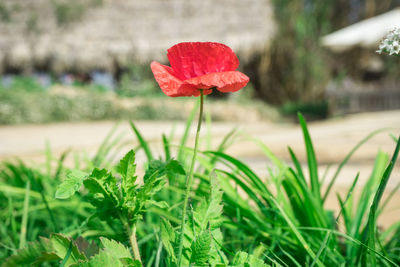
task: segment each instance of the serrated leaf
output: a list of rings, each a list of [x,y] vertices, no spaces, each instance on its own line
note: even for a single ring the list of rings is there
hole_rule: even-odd
[[[223,244],[223,235],[220,229],[218,228],[211,231],[212,240],[211,244],[210,255],[209,263],[213,266],[217,266],[219,264],[227,264],[229,263],[228,259],[225,254],[220,248],[221,244]]]
[[[169,208],[169,204],[165,201],[160,201],[148,200],[146,203],[146,208],[152,206],[156,206],[161,209],[167,209]]]
[[[33,242],[29,242],[26,247],[21,249],[17,250],[15,254],[9,257],[3,262],[1,266],[4,267],[27,266],[37,265],[37,264],[51,260],[60,259],[57,255],[49,253],[52,251],[52,246],[49,239],[44,238],[40,238],[40,240]]]
[[[166,175],[169,179],[173,178],[177,175],[184,175],[186,174],[184,169],[181,164],[177,160],[171,159],[166,162],[164,162],[160,160],[152,160],[149,165],[148,169],[147,169],[144,177],[144,181],[145,181],[149,178],[156,172],[157,172],[159,177]]]
[[[201,202],[199,206],[195,209],[194,214],[195,219],[199,226],[201,230],[206,230],[208,223],[210,223],[212,229],[218,227],[221,222],[221,217],[222,213],[223,205],[220,204],[222,200],[223,193],[220,189],[217,179],[215,177],[211,177],[210,182],[211,184],[210,189],[210,193],[208,201],[204,200]]]
[[[79,236],[75,241],[75,243],[80,251],[84,253],[87,258],[89,258],[99,252],[99,248],[93,240],[90,243],[85,239],[81,236]]]
[[[182,175],[186,175],[186,173],[183,167],[179,161],[172,159],[170,159],[167,163],[165,167],[167,172],[168,172],[168,175],[172,175],[177,174]]]
[[[161,222],[160,230],[161,234],[161,240],[163,244],[165,249],[169,255],[172,259],[173,262],[176,262],[176,257],[174,249],[171,243],[175,243],[175,232],[168,220],[162,219]]]
[[[164,187],[166,181],[162,178],[164,177],[159,177],[158,173],[156,171],[155,173],[145,181],[144,180],[144,185],[137,190],[137,193],[135,206],[133,211],[130,212],[134,214],[135,215],[137,215],[143,212],[144,212],[144,208],[148,201],[150,201],[153,195]]]
[[[124,258],[131,258],[131,254],[128,248],[126,247],[122,244],[116,241],[101,237],[100,239],[102,244],[104,247],[104,251],[114,256],[119,259]]]
[[[232,262],[232,265],[235,266],[240,266],[259,267],[268,267],[268,265],[264,263],[264,261],[254,256],[242,251],[240,251],[236,253]]]
[[[117,218],[117,211],[116,207],[118,206],[119,202],[118,198],[113,194],[107,190],[102,181],[97,180],[92,178],[89,178],[84,181],[85,188],[92,194],[89,200],[96,208],[96,213],[99,218],[103,220],[111,219],[109,218],[113,217]]]
[[[123,267],[124,265],[118,259],[118,258],[111,254],[105,251],[100,251],[100,253],[92,257],[88,262],[83,262],[76,266],[83,267],[104,267],[108,266],[117,267]]]
[[[90,177],[85,180],[84,181],[85,188],[93,195],[97,194],[101,194],[104,198],[104,202],[109,201],[111,205],[117,207],[120,201],[119,197],[120,193],[117,183],[116,178],[109,173],[105,170],[94,169]],[[109,204],[107,203],[101,203],[104,204]]]
[[[121,186],[124,196],[124,197],[130,194],[134,191],[135,187],[135,182],[137,178],[135,175],[136,168],[135,161],[135,154],[133,150],[130,150],[124,157],[120,162],[117,168],[118,173],[121,175],[122,179]]]
[[[62,259],[66,256],[72,241],[72,248],[71,253],[65,265],[67,267],[71,265],[80,261],[85,261],[86,259],[85,255],[79,251],[75,243],[71,240],[70,240],[66,237],[60,234],[52,234],[50,238],[51,243],[54,251],[57,256]]]
[[[211,241],[211,233],[208,231],[204,231],[204,232],[200,234],[192,244],[191,248],[192,252],[190,263],[195,265],[196,266],[208,266],[208,261],[210,257]]]
[[[156,171],[160,176],[165,175],[165,169],[166,163],[160,160],[153,160],[149,162],[149,164],[148,168],[147,168],[143,179],[145,183]]]
[[[88,176],[88,174],[84,172],[77,170],[70,170],[67,174],[67,179],[65,180],[59,185],[55,194],[55,198],[60,199],[66,199],[70,197],[77,191],[81,188],[83,182]]]

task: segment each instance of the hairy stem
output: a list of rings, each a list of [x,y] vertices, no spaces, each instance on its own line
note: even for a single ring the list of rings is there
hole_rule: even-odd
[[[183,243],[185,227],[186,216],[189,196],[191,190],[193,179],[194,166],[195,164],[197,154],[199,134],[200,132],[203,114],[204,95],[203,90],[200,90],[201,94],[200,95],[200,109],[198,122],[195,140],[194,149],[192,160],[189,173],[187,177],[186,184],[183,207],[181,225],[179,240],[178,257],[178,266],[180,267],[181,265],[182,257]]]
[[[136,224],[134,223],[132,229],[129,223],[129,220],[121,214],[119,212],[119,217],[124,226],[129,239],[129,240],[133,254],[135,260],[137,260],[142,263],[141,259],[138,245],[136,235]]]
[[[136,225],[134,225],[129,234],[129,240],[133,251],[134,257],[135,260],[139,260],[141,263],[141,259],[138,245],[136,235]]]

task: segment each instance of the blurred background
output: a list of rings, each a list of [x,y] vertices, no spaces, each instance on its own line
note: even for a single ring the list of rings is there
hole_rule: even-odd
[[[332,116],[360,112],[394,109],[400,108],[400,91],[398,82],[400,70],[398,58],[375,54],[378,44],[388,31],[400,25],[400,0],[217,0],[196,1],[192,0],[125,0],[0,0],[0,124],[43,123],[62,121],[79,121],[113,119],[186,119],[180,104],[170,103],[165,98],[154,100],[162,95],[149,70],[149,64],[153,59],[166,63],[166,49],[181,41],[215,41],[224,43],[233,48],[239,57],[242,70],[251,77],[251,83],[239,94],[229,95],[213,94],[212,99],[233,99],[242,104],[258,102],[257,108],[247,107],[255,118],[279,119],[283,116],[289,118],[299,110],[311,119],[322,119]],[[226,117],[217,111],[211,114],[217,120],[242,119],[230,114]],[[356,28],[347,27],[355,23]]]

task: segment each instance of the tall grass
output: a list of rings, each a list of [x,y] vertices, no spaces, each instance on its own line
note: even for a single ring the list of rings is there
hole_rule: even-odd
[[[225,153],[226,148],[235,141],[240,134],[233,129],[214,150],[202,150],[195,168],[195,189],[190,193],[189,220],[183,250],[188,260],[213,265],[218,261],[223,266],[231,265],[242,266],[265,266],[263,262],[272,266],[398,266],[400,262],[400,221],[386,229],[380,228],[377,222],[388,202],[400,186],[395,187],[383,203],[382,197],[399,153],[399,139],[393,138],[397,145],[391,158],[384,152],[378,152],[369,177],[364,185],[359,185],[359,175],[354,175],[352,184],[346,193],[336,195],[340,210],[333,211],[326,208],[326,199],[334,196],[334,185],[343,168],[357,150],[373,136],[382,132],[378,130],[368,135],[351,149],[331,177],[321,176],[318,160],[306,122],[299,114],[300,126],[302,130],[307,154],[307,165],[303,165],[293,150],[289,148],[290,162],[285,162],[274,155],[267,145],[254,138],[247,137],[259,146],[266,156],[267,177],[260,176],[245,163]],[[55,232],[62,233],[75,239],[84,238],[106,248],[111,244],[97,237],[107,237],[129,245],[123,226],[118,220],[102,221],[93,217],[94,207],[88,203],[85,190],[78,191],[74,196],[67,200],[54,199],[55,188],[66,175],[67,168],[64,163],[67,153],[56,159],[48,149],[48,163],[43,166],[28,166],[22,162],[3,162],[0,173],[0,217],[4,223],[0,225],[1,252],[0,261],[11,255],[18,257],[32,253],[33,249],[20,251],[19,247],[38,248],[38,242],[34,247],[31,242]],[[149,206],[142,219],[137,222],[137,243],[144,266],[174,266],[174,249],[173,232],[178,230],[183,201],[185,172],[188,168],[188,159],[194,151],[186,146],[195,113],[190,117],[180,141],[175,144],[174,133],[162,135],[163,155],[157,155],[135,124],[131,122],[132,132],[136,136],[138,145],[136,151],[143,149],[147,159],[144,163],[146,171],[145,180],[155,171],[165,176],[166,185],[153,198],[155,204]],[[77,161],[75,168],[85,171],[102,166],[115,171],[113,157],[121,146],[120,137],[112,130],[95,157]],[[195,224],[202,209],[220,208],[218,197],[222,197],[223,213],[211,218],[209,223]],[[200,241],[187,243],[198,238],[211,246],[204,257],[192,256],[200,251]],[[73,243],[62,237],[53,235],[50,240],[67,243],[64,253],[69,251],[68,246]],[[75,248],[71,245],[71,252],[57,258],[69,263]],[[211,229],[212,242],[208,240],[207,226]],[[211,140],[203,140],[201,144],[209,144]],[[208,205],[204,207],[204,199],[209,199]],[[354,191],[360,192],[360,197],[355,196]],[[220,187],[224,195],[217,192]]]

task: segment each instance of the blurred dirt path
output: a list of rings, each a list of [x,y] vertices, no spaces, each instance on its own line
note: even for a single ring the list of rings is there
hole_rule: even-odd
[[[309,128],[316,152],[318,161],[322,165],[319,172],[323,173],[327,165],[333,165],[328,174],[332,177],[336,165],[341,161],[356,144],[373,131],[382,128],[391,128],[375,136],[357,151],[343,170],[337,181],[336,191],[342,191],[351,184],[358,171],[360,171],[360,185],[366,180],[371,171],[373,162],[379,149],[390,154],[393,152],[395,144],[389,133],[399,136],[400,132],[400,110],[393,111],[357,114],[318,122],[309,122]],[[68,149],[75,151],[86,151],[89,155],[95,153],[99,146],[116,123],[111,121],[101,121],[97,122],[63,123],[44,125],[0,126],[0,160],[9,159],[16,157],[26,160],[43,161],[46,142],[50,143],[51,151],[57,155]],[[268,122],[249,123],[239,122],[235,123],[213,123],[210,132],[205,126],[202,130],[203,137],[209,134],[213,137],[211,147],[216,148],[226,134],[236,127],[242,135],[236,139],[227,152],[245,161],[260,174],[267,174],[267,167],[268,162],[258,146],[246,138],[246,134],[259,139],[269,147],[278,157],[289,160],[287,146],[291,147],[299,157],[302,164],[306,163],[302,133],[299,125],[286,123],[279,124]],[[162,133],[169,134],[175,128],[176,144],[179,144],[178,138],[183,134],[184,123],[149,121],[137,121],[137,127],[157,151],[162,151],[162,147],[160,142]],[[137,142],[128,123],[124,122],[117,127],[117,133],[125,134],[123,139],[128,144],[121,153],[135,146]],[[389,213],[384,215],[391,221],[400,220],[400,194],[396,196],[395,206],[389,207]],[[398,162],[388,185],[390,189],[400,182],[400,163]],[[143,154],[138,154],[138,163],[144,158]],[[332,197],[332,206],[335,206],[336,200]],[[203,149],[207,142],[203,141]],[[191,132],[194,136],[194,126]]]

